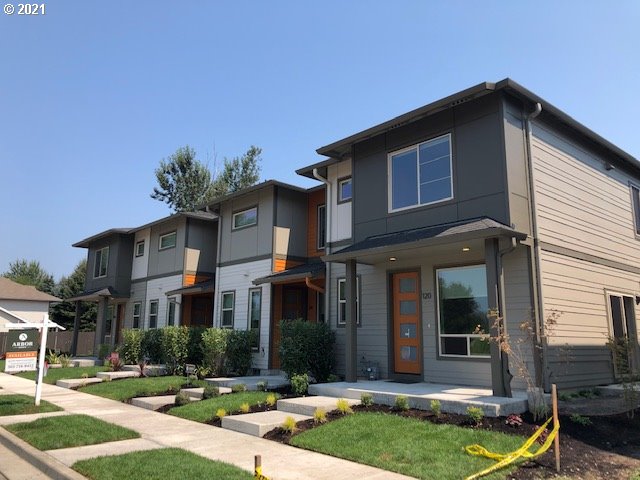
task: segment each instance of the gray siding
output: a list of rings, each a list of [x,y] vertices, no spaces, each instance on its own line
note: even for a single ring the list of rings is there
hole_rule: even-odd
[[[186,219],[182,217],[152,227],[151,232],[149,250],[149,259],[148,276],[165,275],[183,271],[184,259],[184,253],[186,234]],[[177,232],[176,244],[175,248],[159,250],[159,240],[160,236],[173,231]]]
[[[124,328],[133,328],[133,304],[137,302],[141,302],[141,314],[139,327],[143,329],[145,316],[147,311],[146,307],[147,301],[146,302],[147,281],[140,281],[138,282],[132,283],[131,288],[130,297],[127,303],[125,311],[125,317]]]
[[[503,128],[501,114],[501,99],[494,94],[479,100],[450,109],[354,145],[353,176],[353,201],[354,241],[359,241],[371,235],[388,233],[423,226],[468,219],[480,216],[488,216],[506,224],[510,223],[506,196],[504,151],[501,140]],[[388,214],[388,153],[451,132],[452,139],[454,200]]]
[[[197,272],[215,273],[217,249],[217,222],[207,222],[194,219],[187,219],[187,236],[186,247],[200,251]]]
[[[276,208],[275,225],[289,229],[289,244],[287,250],[287,254],[291,256],[306,257],[307,253],[307,231],[308,195],[304,193],[276,187]]]
[[[88,250],[87,263],[87,273],[85,281],[85,290],[91,290],[112,287],[121,295],[127,295],[131,284],[131,274],[133,250],[133,235],[117,234],[111,236],[97,241],[91,244]],[[107,246],[109,247],[109,258],[106,276],[101,278],[93,278],[96,254],[96,252]]]

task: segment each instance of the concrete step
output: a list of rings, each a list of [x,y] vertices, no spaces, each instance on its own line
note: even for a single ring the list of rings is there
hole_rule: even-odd
[[[198,388],[185,388],[180,391],[185,393],[189,396],[195,399],[203,399],[204,389],[205,388],[202,387]],[[225,387],[219,387],[219,394],[228,394],[232,392],[231,388]]]
[[[173,405],[175,402],[175,395],[161,395],[163,396],[141,397],[134,398],[130,401],[132,405],[150,410],[157,410],[164,407],[168,405]]]
[[[66,388],[79,388],[88,385],[103,382],[102,378],[89,377],[91,378],[67,379],[61,379],[56,382],[56,386]]]
[[[222,418],[222,427],[231,430],[255,436],[262,437],[270,431],[282,425],[287,417],[293,417],[297,422],[313,418],[309,416],[285,412],[275,410],[273,411],[261,412],[257,413],[227,416]]]
[[[337,409],[338,398],[325,396],[310,396],[305,397],[277,400],[277,407],[278,411],[298,414],[312,417],[316,409],[319,408],[323,409],[326,413]],[[361,404],[360,400],[350,399],[344,399],[352,406]]]
[[[267,390],[271,390],[284,387],[289,386],[290,382],[285,376],[247,376],[245,377],[224,377],[208,378],[204,381],[213,385],[230,388],[237,384],[244,384],[247,388],[247,390],[253,391],[258,390],[258,385],[262,382],[267,382]]]
[[[94,358],[73,358],[72,361],[73,366],[78,367],[92,367],[96,365],[96,359]]]
[[[139,372],[127,371],[119,371],[113,372],[107,371],[105,372],[98,372],[96,375],[97,378],[114,380],[128,378],[139,378]]]
[[[167,374],[167,368],[163,365],[148,365],[144,368],[144,372],[146,376],[162,376]],[[130,371],[135,372],[139,374],[140,370],[139,365],[125,365],[122,367],[122,371]]]

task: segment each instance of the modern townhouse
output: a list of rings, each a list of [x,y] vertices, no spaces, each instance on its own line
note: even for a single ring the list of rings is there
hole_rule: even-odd
[[[378,366],[382,378],[492,387],[495,395],[509,396],[515,361],[498,348],[497,337],[507,333],[536,381],[547,388],[552,381],[563,387],[582,387],[615,381],[615,373],[607,339],[628,336],[635,355],[629,359],[637,370],[638,336],[636,309],[640,299],[640,162],[511,79],[495,83],[483,83],[317,149],[327,159],[299,170],[299,174],[327,183],[327,238],[325,255],[328,288],[326,316],[338,337],[338,366],[348,381],[355,381],[363,364]]]

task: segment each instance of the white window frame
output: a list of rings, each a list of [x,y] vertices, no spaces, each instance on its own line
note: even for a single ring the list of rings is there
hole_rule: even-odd
[[[316,211],[317,216],[316,220],[317,225],[317,229],[316,250],[324,250],[326,246],[327,238],[327,215],[326,204],[318,204]],[[321,223],[320,212],[322,208],[324,211],[324,221]],[[323,239],[320,234],[321,230],[323,233]]]
[[[259,294],[260,300],[257,331],[256,341],[257,341],[256,345],[252,345],[252,350],[255,351],[259,350],[260,344],[260,332],[262,321],[261,322],[262,312],[262,288],[260,287],[249,288],[248,297],[248,303],[247,326],[249,331],[253,330],[252,324],[253,310],[253,305],[252,298],[255,293]]]
[[[232,218],[232,230],[238,230],[250,227],[257,225],[258,219],[258,206],[253,207],[249,208],[233,213]],[[253,222],[244,225],[236,226],[236,220],[239,216],[247,213],[255,210],[255,218]]]
[[[137,241],[135,247],[135,257],[140,257],[144,256],[145,242],[144,238],[143,240]],[[139,251],[142,250],[142,252]]]
[[[438,347],[438,353],[440,357],[467,359],[473,360],[478,359],[484,359],[491,358],[490,355],[471,355],[471,339],[480,338],[486,338],[488,343],[490,340],[489,334],[441,334],[440,299],[439,276],[438,272],[446,270],[458,270],[474,268],[481,266],[485,266],[485,275],[486,273],[486,264],[482,263],[475,264],[452,267],[435,268],[436,295],[436,314],[438,338],[437,337]],[[442,347],[441,338],[455,338],[460,338],[467,337],[467,355],[446,354],[442,352]]]
[[[343,203],[351,201],[353,197],[353,186],[352,177],[345,177],[347,178],[343,178],[338,181],[338,203]],[[352,191],[351,192],[351,196],[347,197],[343,197],[342,193],[342,188],[345,183],[350,183]]]
[[[337,279],[337,326],[346,326],[346,318],[342,318],[342,310],[341,305],[344,304],[346,305],[346,278],[342,277]],[[360,276],[356,276],[356,304],[357,310],[356,318],[356,323],[359,327],[361,322],[360,309],[360,304],[359,300],[360,294]],[[345,284],[344,288],[345,294],[345,299],[340,298],[340,284]],[[346,306],[345,309],[346,312]]]
[[[167,250],[173,248],[175,248],[177,244],[177,232],[175,229],[174,231],[166,233],[167,234],[160,235],[159,239],[158,248],[159,251]],[[173,244],[168,246],[162,246],[163,244],[163,240],[168,237],[170,237],[172,236],[174,237]]]
[[[108,274],[109,250],[109,246],[105,246],[105,247],[98,249],[95,254],[94,265],[93,278],[105,278]],[[101,273],[104,266],[104,272],[102,275]],[[96,268],[99,274],[96,276]],[[106,252],[106,261],[105,256],[103,252]]]
[[[149,305],[149,320],[148,324],[150,329],[153,328],[158,328],[158,320],[159,304],[159,300],[157,299],[153,299],[155,300],[150,300]],[[152,326],[152,320],[151,322],[152,317],[155,317],[155,326]],[[153,306],[155,303],[155,313],[153,313]]]
[[[225,291],[221,293],[220,306],[220,328],[228,328],[232,329],[234,327],[235,319],[235,291]],[[223,325],[224,319],[224,312],[231,311],[231,325]],[[226,295],[231,295],[232,299],[231,308],[224,308],[224,299]]]
[[[393,213],[411,209],[423,207],[448,201],[454,199],[454,190],[453,179],[454,175],[453,168],[452,141],[452,136],[450,132],[413,145],[389,153],[387,157],[387,172],[388,212]],[[448,137],[449,147],[449,160],[450,178],[451,196],[430,202],[424,203],[420,203],[420,165],[419,150],[422,145],[440,140],[440,139]],[[393,209],[393,190],[392,161],[393,157],[416,149],[416,181],[416,186],[418,197],[418,203],[414,205],[410,205]]]
[[[142,308],[142,302],[134,302],[133,305],[133,319],[132,328],[140,328],[140,323]],[[136,314],[136,307],[138,307],[138,311]]]
[[[176,298],[170,298],[167,303],[167,326],[173,326],[177,325],[176,321],[177,315],[177,302]],[[173,318],[172,320],[172,315],[171,308],[173,305]]]

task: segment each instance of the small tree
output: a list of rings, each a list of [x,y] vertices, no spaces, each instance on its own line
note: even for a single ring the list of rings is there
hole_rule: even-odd
[[[253,185],[259,181],[260,169],[260,165],[262,149],[252,145],[247,152],[240,157],[236,157],[230,160],[225,158],[223,169],[213,183],[212,188],[213,196],[217,197],[225,194],[234,192]]]
[[[63,276],[60,281],[55,287],[54,294],[60,298],[64,299],[76,296],[83,292],[85,283],[85,277],[87,265],[86,259],[82,259],[69,276]],[[51,316],[52,320],[70,330],[74,328],[76,309],[74,302],[66,301],[54,304],[51,308]],[[97,304],[90,302],[80,302],[80,320],[79,331],[93,331],[95,328],[95,323],[97,315]]]
[[[55,284],[53,276],[44,270],[38,261],[28,261],[25,259],[19,259],[9,264],[9,270],[2,275],[15,282],[25,285],[33,286],[38,290],[53,295]]]

